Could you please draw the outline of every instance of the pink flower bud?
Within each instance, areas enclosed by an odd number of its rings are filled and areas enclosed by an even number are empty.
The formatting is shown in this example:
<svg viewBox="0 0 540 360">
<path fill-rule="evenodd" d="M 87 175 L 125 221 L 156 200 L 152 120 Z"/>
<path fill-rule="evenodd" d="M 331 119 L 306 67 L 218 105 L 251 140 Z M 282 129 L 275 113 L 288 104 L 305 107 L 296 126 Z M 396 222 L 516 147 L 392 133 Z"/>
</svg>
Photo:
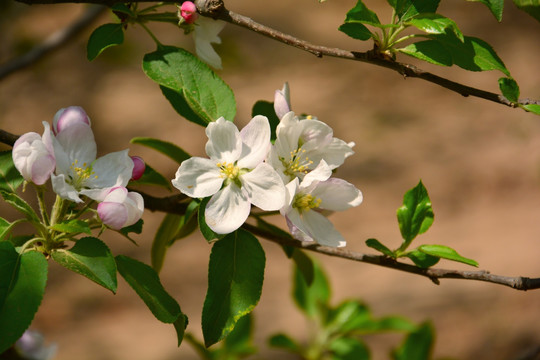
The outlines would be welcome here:
<svg viewBox="0 0 540 360">
<path fill-rule="evenodd" d="M 198 17 L 197 11 L 196 7 L 194 3 L 190 1 L 185 1 L 181 6 L 180 10 L 180 14 L 187 24 L 193 24 L 196 20 Z"/>
<path fill-rule="evenodd" d="M 97 209 L 98 215 L 104 224 L 113 229 L 118 230 L 124 227 L 135 224 L 142 216 L 144 209 L 144 201 L 141 195 L 136 192 L 130 192 L 124 187 L 113 187 L 105 197 L 103 202 L 99 203 Z"/>
<path fill-rule="evenodd" d="M 53 122 L 53 130 L 55 135 L 59 133 L 63 130 L 71 125 L 78 123 L 84 123 L 90 126 L 91 124 L 89 117 L 86 113 L 81 107 L 77 106 L 71 106 L 66 108 L 61 109 L 55 114 Z"/>
<path fill-rule="evenodd" d="M 131 180 L 137 180 L 141 178 L 145 170 L 145 164 L 144 160 L 140 157 L 136 156 L 131 156 L 131 158 L 134 164 Z"/>
<path fill-rule="evenodd" d="M 26 181 L 32 182 L 38 185 L 42 185 L 48 180 L 55 169 L 56 163 L 54 152 L 52 145 L 52 138 L 49 123 L 43 122 L 45 130 L 42 136 L 34 132 L 27 133 L 21 136 L 15 143 L 13 147 L 12 155 L 15 166 Z"/>
</svg>

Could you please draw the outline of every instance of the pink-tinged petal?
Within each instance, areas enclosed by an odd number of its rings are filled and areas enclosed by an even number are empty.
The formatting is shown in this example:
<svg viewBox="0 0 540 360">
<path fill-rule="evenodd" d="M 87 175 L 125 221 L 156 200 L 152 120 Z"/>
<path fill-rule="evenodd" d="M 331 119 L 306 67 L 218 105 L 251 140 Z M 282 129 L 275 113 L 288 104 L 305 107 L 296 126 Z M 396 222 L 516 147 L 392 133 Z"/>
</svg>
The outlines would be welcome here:
<svg viewBox="0 0 540 360">
<path fill-rule="evenodd" d="M 128 218 L 128 213 L 127 209 L 125 205 L 121 203 L 109 202 L 102 202 L 98 204 L 97 209 L 98 215 L 102 222 L 113 229 L 118 230 L 124 227 Z"/>
<path fill-rule="evenodd" d="M 206 144 L 206 152 L 210 158 L 216 162 L 235 163 L 239 158 L 242 151 L 242 140 L 239 132 L 236 126 L 232 122 L 228 121 L 221 117 L 216 121 L 209 124 L 206 129 L 206 134 L 209 140 Z"/>
<path fill-rule="evenodd" d="M 342 179 L 336 178 L 331 178 L 323 182 L 319 182 L 317 186 L 311 193 L 315 198 L 321 198 L 321 203 L 319 208 L 334 211 L 341 211 L 360 205 L 363 200 L 362 192 L 352 184 Z"/>
<path fill-rule="evenodd" d="M 307 174 L 302 181 L 300 185 L 301 189 L 306 189 L 308 194 L 315 185 L 321 181 L 326 181 L 332 174 L 331 170 L 324 160 L 319 163 L 319 164 L 316 168 Z"/>
<path fill-rule="evenodd" d="M 44 127 L 44 131 L 42 136 L 42 140 L 45 146 L 50 153 L 54 156 L 53 139 L 52 141 L 53 135 L 49 123 L 48 123 L 44 121 L 42 123 Z"/>
<path fill-rule="evenodd" d="M 188 196 L 198 198 L 203 198 L 213 195 L 219 191 L 223 183 L 224 179 L 221 175 L 221 170 L 218 168 L 213 160 L 199 157 L 193 157 L 182 162 L 176 173 L 175 177 L 172 181 L 172 185 Z"/>
<path fill-rule="evenodd" d="M 79 203 L 84 202 L 80 198 L 78 193 L 76 189 L 65 181 L 65 175 L 61 174 L 57 176 L 53 174 L 51 176 L 51 181 L 54 192 L 62 198 Z"/>
<path fill-rule="evenodd" d="M 53 155 L 47 155 L 42 157 L 35 161 L 32 167 L 32 182 L 37 185 L 41 185 L 45 184 L 51 175 L 54 171 L 56 163 Z"/>
<path fill-rule="evenodd" d="M 287 214 L 287 215 L 292 223 L 300 230 L 320 244 L 325 246 L 336 247 L 342 247 L 346 245 L 346 241 L 327 218 L 316 211 L 311 210 L 305 211 L 301 214 L 298 211 L 294 210 Z"/>
<path fill-rule="evenodd" d="M 243 191 L 234 184 L 225 187 L 213 196 L 208 203 L 205 212 L 205 219 L 208 226 L 215 232 L 219 234 L 228 234 L 238 229 L 245 221 L 249 215 L 251 209 L 251 205 Z"/>
<path fill-rule="evenodd" d="M 257 115 L 241 130 L 240 134 L 243 145 L 241 157 L 237 162 L 238 167 L 252 169 L 266 159 L 271 145 L 270 138 L 271 134 L 269 122 L 267 117 L 259 115 Z"/>
<path fill-rule="evenodd" d="M 95 188 L 102 188 L 116 186 L 126 186 L 131 178 L 134 164 L 128 154 L 129 149 L 121 151 L 110 153 L 96 160 L 92 165 L 92 169 L 93 173 L 84 184 L 86 187 Z"/>
<path fill-rule="evenodd" d="M 53 121 L 53 130 L 56 135 L 71 125 L 79 123 L 83 123 L 89 126 L 91 125 L 90 119 L 86 113 L 81 107 L 77 106 L 71 106 L 66 108 L 60 109 L 55 115 Z"/>
<path fill-rule="evenodd" d="M 274 109 L 277 116 L 280 119 L 287 113 L 292 110 L 291 109 L 289 89 L 288 83 L 286 82 L 281 90 L 276 90 L 274 100 Z"/>
<path fill-rule="evenodd" d="M 96 159 L 97 149 L 92 130 L 87 124 L 81 123 L 76 123 L 66 128 L 55 137 L 54 144 L 55 156 L 57 160 L 57 173 L 69 174 L 70 168 L 73 162 L 77 161 L 76 166 L 82 167 L 85 162 L 87 167 Z"/>
<path fill-rule="evenodd" d="M 49 178 L 55 168 L 56 164 L 54 155 L 42 140 L 42 137 L 36 133 L 32 132 L 23 135 L 16 141 L 13 147 L 12 156 L 15 166 L 25 180 L 30 181 L 38 185 L 43 185 Z"/>
<path fill-rule="evenodd" d="M 128 218 L 124 226 L 129 226 L 134 224 L 141 218 L 144 211 L 144 200 L 141 194 L 134 192 L 129 192 L 126 199 L 125 204 L 127 208 L 128 212 Z"/>
<path fill-rule="evenodd" d="M 144 173 L 146 166 L 144 161 L 141 157 L 137 156 L 131 156 L 134 165 L 131 180 L 135 181 L 141 178 Z"/>
<path fill-rule="evenodd" d="M 240 177 L 243 189 L 247 195 L 250 202 L 254 205 L 265 211 L 272 211 L 281 209 L 285 204 L 285 187 L 281 179 L 274 169 L 269 165 L 265 163 L 261 163 L 252 171 L 242 175 Z"/>
<path fill-rule="evenodd" d="M 115 187 L 114 186 L 112 187 L 98 188 L 88 189 L 84 189 L 80 190 L 79 194 L 82 195 L 86 196 L 91 199 L 100 202 L 104 201 L 107 196 Z"/>
</svg>

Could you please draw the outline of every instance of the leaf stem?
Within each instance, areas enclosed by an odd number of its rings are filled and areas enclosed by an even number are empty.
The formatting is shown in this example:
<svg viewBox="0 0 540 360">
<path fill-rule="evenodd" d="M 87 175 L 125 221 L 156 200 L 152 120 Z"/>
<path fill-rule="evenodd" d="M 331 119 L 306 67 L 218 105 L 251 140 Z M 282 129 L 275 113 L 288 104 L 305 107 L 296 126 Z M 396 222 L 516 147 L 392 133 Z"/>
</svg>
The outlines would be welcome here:
<svg viewBox="0 0 540 360">
<path fill-rule="evenodd" d="M 158 48 L 162 48 L 164 46 L 156 37 L 150 30 L 143 22 L 139 22 L 137 23 L 144 28 L 149 35 L 154 41 L 156 44 Z"/>
</svg>

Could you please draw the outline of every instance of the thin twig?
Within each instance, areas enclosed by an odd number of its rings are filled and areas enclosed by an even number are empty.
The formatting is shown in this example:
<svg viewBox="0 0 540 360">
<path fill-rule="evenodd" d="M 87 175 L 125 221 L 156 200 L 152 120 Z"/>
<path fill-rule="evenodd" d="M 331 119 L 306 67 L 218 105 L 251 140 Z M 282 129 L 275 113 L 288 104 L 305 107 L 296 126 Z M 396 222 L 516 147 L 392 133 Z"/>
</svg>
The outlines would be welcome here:
<svg viewBox="0 0 540 360">
<path fill-rule="evenodd" d="M 67 27 L 59 30 L 49 36 L 46 40 L 23 55 L 17 58 L 15 58 L 0 66 L 0 81 L 8 76 L 33 64 L 39 61 L 46 55 L 66 44 L 80 33 L 103 13 L 108 8 L 104 6 L 91 6 L 80 18 Z"/>
</svg>

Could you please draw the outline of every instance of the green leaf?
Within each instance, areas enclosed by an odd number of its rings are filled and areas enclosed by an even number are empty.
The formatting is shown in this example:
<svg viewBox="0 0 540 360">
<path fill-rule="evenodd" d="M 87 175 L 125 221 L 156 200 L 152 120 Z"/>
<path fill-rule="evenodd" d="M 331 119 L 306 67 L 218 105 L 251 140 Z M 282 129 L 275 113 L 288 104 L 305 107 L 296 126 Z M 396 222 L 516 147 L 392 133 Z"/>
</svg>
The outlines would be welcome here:
<svg viewBox="0 0 540 360">
<path fill-rule="evenodd" d="M 176 332 L 177 334 L 177 346 L 179 347 L 181 344 L 184 338 L 185 332 L 186 327 L 187 329 L 188 322 L 188 318 L 185 314 L 181 313 L 178 318 L 173 324 Z"/>
<path fill-rule="evenodd" d="M 540 21 L 540 0 L 513 0 L 514 4 L 520 9 L 524 11 L 534 18 L 538 21 Z"/>
<path fill-rule="evenodd" d="M 41 303 L 44 294 L 47 277 L 48 265 L 44 255 L 35 251 L 26 252 L 20 255 L 15 250 L 11 243 L 3 241 L 0 246 L 0 353 L 2 353 L 18 340 L 31 323 Z"/>
<path fill-rule="evenodd" d="M 26 219 L 35 224 L 40 223 L 39 217 L 38 216 L 30 205 L 20 197 L 13 193 L 7 192 L 3 190 L 0 190 L 0 194 L 6 202 L 16 208 L 17 210 L 25 215 Z"/>
<path fill-rule="evenodd" d="M 421 181 L 420 181 L 417 186 L 406 192 L 403 199 L 403 205 L 397 211 L 397 217 L 401 234 L 407 245 L 419 234 L 421 234 L 428 230 L 434 220 L 434 215 L 428 193 Z"/>
<path fill-rule="evenodd" d="M 458 39 L 464 42 L 464 37 L 462 33 L 459 29 L 456 23 L 452 20 L 448 18 L 438 14 L 430 13 L 421 14 L 409 20 L 408 24 L 415 26 L 416 28 L 429 34 L 443 34 L 449 31 L 453 32 Z"/>
<path fill-rule="evenodd" d="M 234 328 L 226 338 L 223 343 L 223 348 L 227 354 L 233 355 L 237 358 L 240 358 L 256 352 L 256 349 L 252 343 L 253 318 L 251 314 L 247 314 L 238 320 Z"/>
<path fill-rule="evenodd" d="M 205 218 L 204 213 L 206 206 L 209 201 L 211 197 L 207 197 L 202 200 L 198 209 L 198 213 L 197 217 L 200 230 L 203 236 L 209 243 L 222 238 L 226 235 L 224 234 L 218 234 L 211 230 L 207 224 Z"/>
<path fill-rule="evenodd" d="M 135 14 L 129 7 L 122 3 L 117 3 L 112 6 L 111 5 L 111 10 L 116 13 L 116 12 L 126 14 L 131 16 L 135 16 Z"/>
<path fill-rule="evenodd" d="M 534 113 L 538 115 L 540 115 L 540 105 L 536 104 L 529 104 L 525 105 L 520 105 L 520 107 L 524 109 L 526 111 Z"/>
<path fill-rule="evenodd" d="M 399 51 L 405 54 L 433 64 L 444 66 L 451 66 L 453 63 L 452 56 L 445 46 L 439 42 L 435 40 L 424 40 L 426 41 L 421 41 L 410 44 L 403 48 L 397 49 Z"/>
<path fill-rule="evenodd" d="M 445 259 L 459 262 L 467 264 L 473 266 L 477 267 L 478 263 L 474 260 L 463 257 L 460 255 L 453 249 L 449 247 L 441 245 L 422 245 L 417 249 L 426 254 L 433 256 L 439 257 Z"/>
<path fill-rule="evenodd" d="M 162 268 L 167 249 L 169 248 L 171 242 L 175 237 L 184 223 L 184 216 L 176 214 L 166 214 L 157 231 L 152 244 L 151 253 L 151 263 L 154 270 L 159 273 Z"/>
<path fill-rule="evenodd" d="M 376 239 L 372 238 L 369 239 L 365 241 L 367 246 L 376 250 L 382 253 L 387 256 L 394 258 L 396 256 L 395 255 L 392 250 L 391 250 L 381 243 Z"/>
<path fill-rule="evenodd" d="M 269 338 L 268 342 L 270 347 L 280 348 L 295 353 L 301 353 L 301 346 L 297 343 L 291 338 L 288 335 L 281 333 L 275 334 Z"/>
<path fill-rule="evenodd" d="M 338 337 L 329 344 L 329 348 L 332 353 L 331 360 L 370 360 L 370 353 L 368 348 L 361 340 L 354 338 Z"/>
<path fill-rule="evenodd" d="M 79 219 L 73 219 L 65 222 L 57 223 L 51 226 L 51 229 L 55 230 L 59 232 L 68 233 L 70 234 L 83 233 L 90 235 L 91 233 L 91 228 L 87 222 Z"/>
<path fill-rule="evenodd" d="M 182 149 L 176 145 L 169 142 L 153 138 L 143 137 L 137 137 L 130 140 L 131 144 L 137 144 L 145 146 L 156 150 L 169 157 L 173 160 L 180 164 L 185 160 L 189 159 L 191 156 Z"/>
<path fill-rule="evenodd" d="M 260 299 L 264 277 L 265 257 L 264 251 L 256 238 L 250 232 L 240 229 L 228 235 L 213 245 L 210 257 L 208 280 L 208 288 L 202 312 L 202 326 L 205 345 L 209 346 L 221 340 L 231 332 L 239 319 L 252 311 Z"/>
<path fill-rule="evenodd" d="M 504 0 L 467 0 L 469 1 L 480 2 L 487 6 L 490 10 L 496 19 L 500 22 L 502 21 L 503 10 L 504 6 Z"/>
<path fill-rule="evenodd" d="M 403 254 L 402 256 L 408 257 L 410 259 L 414 262 L 414 264 L 421 268 L 428 268 L 438 263 L 440 259 L 440 257 L 429 255 L 416 249 Z"/>
<path fill-rule="evenodd" d="M 169 295 L 163 287 L 157 274 L 150 266 L 126 256 L 119 255 L 115 258 L 117 265 L 118 271 L 126 281 L 140 297 L 158 320 L 164 323 L 175 323 L 180 316 L 184 316 L 176 300 Z"/>
<path fill-rule="evenodd" d="M 312 283 L 308 286 L 303 275 L 302 275 L 297 266 L 295 266 L 294 271 L 293 296 L 295 302 L 300 309 L 309 316 L 313 318 L 319 316 L 321 307 L 327 308 L 330 297 L 330 286 L 322 268 L 315 262 L 313 262 L 314 275 Z"/>
<path fill-rule="evenodd" d="M 380 22 L 375 12 L 372 11 L 366 7 L 362 0 L 358 0 L 356 4 L 352 9 L 347 12 L 346 16 L 345 23 L 356 22 L 374 25 L 379 25 Z"/>
<path fill-rule="evenodd" d="M 269 121 L 271 130 L 271 141 L 274 141 L 276 138 L 276 129 L 280 122 L 280 120 L 277 116 L 274 109 L 274 103 L 262 100 L 258 100 L 253 106 L 251 115 L 254 117 L 257 115 L 262 115 L 267 117 Z"/>
<path fill-rule="evenodd" d="M 406 21 L 422 13 L 435 13 L 438 7 L 440 0 L 388 0 L 389 4 L 394 8 L 399 20 Z"/>
<path fill-rule="evenodd" d="M 509 101 L 514 102 L 518 102 L 518 100 L 520 93 L 519 87 L 516 81 L 512 78 L 508 78 L 502 77 L 504 78 L 499 78 L 498 83 L 499 83 L 499 87 L 502 93 Z"/>
<path fill-rule="evenodd" d="M 368 307 L 356 300 L 346 300 L 340 304 L 335 308 L 330 309 L 327 316 L 327 323 L 325 327 L 330 331 L 330 329 L 333 333 L 345 335 L 353 331 L 357 332 L 371 328 L 372 319 Z"/>
<path fill-rule="evenodd" d="M 87 46 L 87 58 L 90 62 L 93 60 L 107 48 L 118 45 L 122 44 L 124 40 L 123 24 L 119 23 L 110 23 L 102 25 L 93 31 L 88 41 Z"/>
<path fill-rule="evenodd" d="M 116 265 L 114 258 L 109 249 L 101 240 L 93 237 L 86 237 L 77 241 L 71 249 L 58 249 L 53 251 L 51 255 L 55 261 L 64 267 L 74 272 L 84 276 L 98 284 L 115 293 L 117 288 Z"/>
<path fill-rule="evenodd" d="M 353 23 L 344 23 L 337 29 L 352 38 L 363 41 L 371 39 L 374 35 L 366 26 L 360 23 L 355 22 Z"/>
<path fill-rule="evenodd" d="M 135 224 L 128 226 L 125 227 L 120 229 L 119 232 L 133 243 L 136 245 L 138 244 L 129 236 L 130 233 L 141 234 L 144 222 L 143 219 L 139 219 Z"/>
<path fill-rule="evenodd" d="M 187 51 L 178 47 L 165 46 L 152 53 L 146 54 L 143 60 L 143 69 L 147 76 L 159 84 L 181 94 L 185 101 L 197 116 L 207 124 L 222 116 L 231 122 L 234 118 L 236 113 L 236 102 L 232 91 L 227 84 L 204 63 Z"/>
<path fill-rule="evenodd" d="M 427 322 L 420 325 L 417 330 L 410 333 L 406 338 L 403 344 L 397 349 L 393 350 L 392 356 L 394 360 L 430 360 L 434 341 L 434 336 L 432 327 L 430 323 Z"/>
<path fill-rule="evenodd" d="M 0 190 L 3 190 L 7 192 L 15 192 L 20 185 L 25 181 L 22 176 L 16 168 L 14 164 L 11 151 L 4 151 L 0 153 Z"/>
<path fill-rule="evenodd" d="M 181 92 L 171 89 L 161 85 L 160 88 L 164 96 L 170 103 L 175 111 L 180 115 L 189 121 L 204 127 L 208 124 L 208 121 L 200 117 L 196 112 L 192 110 L 188 103 L 186 101 Z"/>
<path fill-rule="evenodd" d="M 6 220 L 2 218 L 0 218 L 0 241 L 7 240 L 8 240 L 8 236 L 13 227 L 24 220 L 22 219 L 17 220 L 11 223 Z"/>
<path fill-rule="evenodd" d="M 147 163 L 145 165 L 145 170 L 142 176 L 137 180 L 131 180 L 129 184 L 138 185 L 154 185 L 163 187 L 171 191 L 171 184 L 170 180 L 158 172 Z"/>
</svg>

